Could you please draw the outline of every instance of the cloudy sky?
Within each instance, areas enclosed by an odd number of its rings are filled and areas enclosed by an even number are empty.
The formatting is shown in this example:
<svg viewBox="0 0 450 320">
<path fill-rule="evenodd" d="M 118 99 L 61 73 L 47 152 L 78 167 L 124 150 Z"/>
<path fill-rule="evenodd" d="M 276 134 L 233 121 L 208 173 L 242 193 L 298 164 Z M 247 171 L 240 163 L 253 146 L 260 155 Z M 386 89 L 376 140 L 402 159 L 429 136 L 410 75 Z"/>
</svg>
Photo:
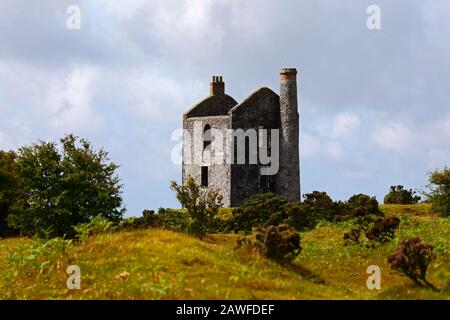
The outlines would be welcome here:
<svg viewBox="0 0 450 320">
<path fill-rule="evenodd" d="M 346 199 L 352 194 L 362 192 L 382 198 L 391 184 L 402 184 L 410 188 L 420 188 L 427 184 L 427 172 L 450 164 L 450 2 L 446 0 L 346 0 L 272 1 L 250 0 L 116 0 L 75 1 L 54 0 L 0 0 L 0 149 L 12 149 L 42 139 L 56 139 L 70 132 L 89 139 L 110 152 L 110 158 L 121 165 L 119 173 L 124 185 L 124 198 L 129 215 L 139 215 L 144 208 L 172 207 L 179 206 L 169 187 L 169 180 L 181 180 L 181 167 L 171 162 L 171 152 L 177 142 L 171 141 L 172 132 L 181 126 L 182 113 L 209 93 L 210 75 L 223 75 L 227 92 L 239 102 L 262 85 L 279 92 L 278 72 L 281 67 L 296 67 L 299 71 L 299 94 L 301 125 L 300 151 L 302 192 L 325 190 L 335 199 Z M 366 8 L 373 3 L 381 8 L 381 30 L 368 30 Z M 67 29 L 68 5 L 77 5 L 81 11 L 81 29 Z"/>
</svg>

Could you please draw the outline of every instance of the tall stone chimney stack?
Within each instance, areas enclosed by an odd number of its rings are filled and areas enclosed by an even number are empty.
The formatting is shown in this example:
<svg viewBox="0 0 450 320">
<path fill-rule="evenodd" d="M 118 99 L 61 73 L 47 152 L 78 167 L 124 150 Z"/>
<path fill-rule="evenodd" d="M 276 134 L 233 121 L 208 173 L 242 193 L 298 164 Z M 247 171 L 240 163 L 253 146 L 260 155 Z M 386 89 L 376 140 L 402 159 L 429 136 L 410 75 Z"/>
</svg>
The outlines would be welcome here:
<svg viewBox="0 0 450 320">
<path fill-rule="evenodd" d="M 223 81 L 223 77 L 221 76 L 213 76 L 210 85 L 210 94 L 213 95 L 224 95 L 225 93 L 225 84 Z"/>
<path fill-rule="evenodd" d="M 299 157 L 299 119 L 297 93 L 297 70 L 294 68 L 282 68 L 280 72 L 280 118 L 281 122 L 280 131 L 280 165 L 276 180 L 276 186 L 277 192 L 292 201 L 300 201 L 300 180 Z"/>
</svg>

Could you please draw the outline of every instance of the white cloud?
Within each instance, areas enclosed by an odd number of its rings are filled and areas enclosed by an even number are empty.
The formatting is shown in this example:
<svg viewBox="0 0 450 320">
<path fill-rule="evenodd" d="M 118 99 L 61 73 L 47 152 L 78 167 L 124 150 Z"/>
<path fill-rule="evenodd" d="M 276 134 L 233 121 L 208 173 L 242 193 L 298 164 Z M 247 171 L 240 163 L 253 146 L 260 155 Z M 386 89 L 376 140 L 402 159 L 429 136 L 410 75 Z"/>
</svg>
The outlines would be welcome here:
<svg viewBox="0 0 450 320">
<path fill-rule="evenodd" d="M 349 135 L 353 130 L 359 126 L 361 122 L 359 116 L 352 112 L 343 112 L 336 115 L 333 120 L 330 135 L 331 138 L 340 138 Z"/>
<path fill-rule="evenodd" d="M 308 133 L 304 133 L 300 138 L 300 154 L 301 158 L 309 159 L 320 158 L 327 158 L 333 160 L 338 160 L 342 159 L 343 155 L 343 151 L 341 146 L 338 142 L 334 141 L 329 142 L 325 142 L 318 138 Z"/>
<path fill-rule="evenodd" d="M 114 72 L 108 73 L 108 78 L 115 82 L 110 85 L 118 89 L 115 93 L 116 99 L 120 100 L 123 108 L 127 109 L 138 116 L 152 123 L 161 123 L 161 121 L 167 121 L 174 120 L 181 124 L 180 120 L 183 113 L 192 105 L 208 94 L 208 88 L 207 84 L 197 81 L 188 79 L 180 79 L 176 80 L 171 77 L 165 76 L 156 70 L 150 71 L 145 71 L 135 69 L 125 72 Z"/>
<path fill-rule="evenodd" d="M 372 136 L 372 140 L 380 147 L 386 150 L 391 151 L 397 153 L 401 153 L 412 149 L 416 140 L 415 133 L 411 130 L 404 124 L 392 122 L 385 125 L 379 127 L 373 132 Z"/>
<path fill-rule="evenodd" d="M 95 67 L 84 65 L 77 65 L 52 71 L 25 64 L 15 63 L 5 64 L 0 64 L 0 81 L 3 85 L 4 95 L 0 97 L 0 103 L 6 111 L 14 112 L 14 118 L 8 120 L 19 119 L 22 127 L 34 124 L 34 128 L 41 126 L 67 132 L 73 131 L 84 130 L 91 132 L 99 128 L 103 124 L 100 115 L 95 112 L 92 100 L 97 84 L 97 71 Z M 13 101 L 14 105 L 9 104 Z"/>
<path fill-rule="evenodd" d="M 166 50 L 186 56 L 209 56 L 213 52 L 220 52 L 222 45 L 222 29 L 220 24 L 222 20 L 215 9 L 220 5 L 220 1 L 206 0 L 160 0 L 153 1 L 151 6 L 148 6 L 146 12 L 147 16 L 148 30 L 152 38 L 157 39 L 160 45 Z"/>
<path fill-rule="evenodd" d="M 412 127 L 400 122 L 392 122 L 385 125 L 378 126 L 372 134 L 372 140 L 381 148 L 389 152 L 393 152 L 398 156 L 421 158 L 425 160 L 427 169 L 441 167 L 450 163 L 450 152 L 449 148 L 450 128 L 450 121 L 444 117 L 444 120 L 439 120 L 421 124 L 420 126 Z"/>
<path fill-rule="evenodd" d="M 44 107 L 48 110 L 51 115 L 51 125 L 57 128 L 61 128 L 70 131 L 84 129 L 94 130 L 98 128 L 102 125 L 102 121 L 100 117 L 94 110 L 92 104 L 92 98 L 96 84 L 97 72 L 95 68 L 87 66 L 74 66 L 64 79 L 51 79 L 48 85 L 44 99 Z"/>
</svg>

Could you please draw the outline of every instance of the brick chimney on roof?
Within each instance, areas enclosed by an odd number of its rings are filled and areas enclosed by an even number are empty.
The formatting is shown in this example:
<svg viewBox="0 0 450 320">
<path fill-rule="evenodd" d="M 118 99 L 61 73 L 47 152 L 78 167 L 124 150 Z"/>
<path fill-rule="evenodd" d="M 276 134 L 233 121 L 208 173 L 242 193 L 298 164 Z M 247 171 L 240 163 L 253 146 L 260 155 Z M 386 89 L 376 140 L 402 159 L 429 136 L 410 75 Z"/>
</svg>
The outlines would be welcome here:
<svg viewBox="0 0 450 320">
<path fill-rule="evenodd" d="M 213 76 L 210 85 L 210 94 L 213 95 L 224 95 L 225 93 L 225 84 L 223 81 L 223 77 L 221 76 Z"/>
</svg>

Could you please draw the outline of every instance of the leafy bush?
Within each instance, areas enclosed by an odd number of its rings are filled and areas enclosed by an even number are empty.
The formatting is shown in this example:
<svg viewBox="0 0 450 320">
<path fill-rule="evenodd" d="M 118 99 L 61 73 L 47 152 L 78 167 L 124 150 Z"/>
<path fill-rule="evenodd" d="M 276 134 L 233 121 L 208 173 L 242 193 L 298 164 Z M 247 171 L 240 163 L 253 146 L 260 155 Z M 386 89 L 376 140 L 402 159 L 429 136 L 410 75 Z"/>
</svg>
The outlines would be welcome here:
<svg viewBox="0 0 450 320">
<path fill-rule="evenodd" d="M 344 206 L 343 211 L 349 214 L 353 217 L 363 217 L 371 215 L 376 215 L 378 216 L 383 215 L 378 206 L 378 202 L 375 197 L 371 197 L 367 195 L 363 194 L 359 194 L 351 196 Z"/>
<path fill-rule="evenodd" d="M 395 232 L 398 227 L 400 223 L 400 219 L 395 216 L 389 216 L 385 217 L 380 217 L 375 220 L 373 225 L 368 228 L 365 232 L 365 234 L 368 240 L 374 240 L 383 243 L 393 239 Z"/>
<path fill-rule="evenodd" d="M 233 215 L 229 222 L 230 229 L 236 232 L 240 232 L 250 233 L 253 228 L 264 227 L 271 225 L 287 224 L 295 228 L 300 231 L 314 228 L 317 223 L 322 220 L 331 221 L 336 212 L 337 206 L 325 192 L 316 191 L 304 195 L 304 202 L 290 202 L 284 197 L 270 193 L 256 195 L 246 200 L 241 207 L 233 209 Z"/>
<path fill-rule="evenodd" d="M 440 215 L 444 217 L 450 217 L 450 168 L 446 167 L 441 171 L 437 170 L 437 171 L 431 173 L 429 178 L 430 184 L 430 192 L 426 195 L 428 195 L 428 200 L 432 205 L 432 210 Z"/>
<path fill-rule="evenodd" d="M 426 280 L 427 269 L 429 265 L 436 257 L 433 246 L 422 243 L 420 237 L 416 237 L 402 241 L 396 251 L 391 254 L 388 258 L 388 262 L 391 268 L 401 272 L 407 276 L 420 286 L 428 286 L 434 289 L 434 286 Z"/>
<path fill-rule="evenodd" d="M 118 166 L 113 163 L 108 163 L 107 151 L 94 151 L 89 141 L 69 135 L 60 140 L 62 146 L 60 149 L 55 143 L 41 141 L 40 143 L 20 148 L 15 162 L 19 185 L 20 195 L 13 209 L 13 213 L 8 216 L 8 223 L 19 230 L 23 235 L 31 235 L 47 233 L 49 237 L 62 236 L 73 237 L 75 233 L 73 226 L 82 223 L 87 223 L 93 218 L 100 215 L 111 221 L 117 221 L 122 217 L 123 213 L 120 182 L 115 173 Z"/>
<path fill-rule="evenodd" d="M 76 233 L 78 238 L 83 241 L 87 239 L 90 236 L 106 232 L 111 231 L 115 223 L 107 220 L 100 216 L 97 216 L 87 223 L 82 223 L 77 225 L 73 227 Z"/>
<path fill-rule="evenodd" d="M 306 206 L 309 213 L 313 220 L 318 221 L 323 220 L 327 221 L 331 221 L 337 212 L 337 204 L 328 196 L 326 192 L 313 191 L 312 193 L 305 194 L 303 204 Z"/>
<path fill-rule="evenodd" d="M 277 225 L 282 223 L 286 217 L 286 205 L 288 204 L 288 200 L 281 196 L 276 195 L 273 193 L 266 193 L 264 194 L 258 194 L 247 199 L 244 204 L 240 207 L 233 209 L 233 215 L 229 221 L 230 229 L 236 232 L 241 231 L 248 233 L 250 233 L 253 228 L 264 227 L 270 225 Z"/>
<path fill-rule="evenodd" d="M 195 181 L 194 179 L 190 177 L 186 181 L 184 185 L 179 185 L 174 181 L 171 182 L 171 189 L 175 191 L 178 200 L 187 211 L 191 219 L 189 230 L 192 233 L 202 239 L 211 227 L 214 221 L 219 209 L 223 205 L 222 201 L 223 197 L 217 190 L 201 188 Z"/>
<path fill-rule="evenodd" d="M 392 186 L 390 187 L 390 191 L 384 198 L 384 203 L 387 204 L 415 204 L 419 202 L 421 198 L 420 196 L 415 195 L 415 193 L 411 188 L 410 190 L 404 189 L 403 185 L 398 185 L 396 186 Z"/>
<path fill-rule="evenodd" d="M 283 223 L 287 224 L 292 227 L 300 231 L 305 231 L 314 228 L 317 223 L 317 218 L 312 211 L 310 206 L 306 205 L 303 203 L 288 203 L 284 208 L 285 212 L 283 215 Z"/>
<path fill-rule="evenodd" d="M 191 219 L 189 215 L 186 211 L 182 210 L 168 209 L 164 208 L 160 208 L 155 216 L 154 226 L 160 228 L 169 229 L 169 230 L 185 232 L 189 232 L 191 223 L 192 223 Z"/>
<path fill-rule="evenodd" d="M 43 240 L 35 237 L 29 244 L 17 246 L 14 250 L 9 252 L 7 259 L 8 264 L 19 272 L 24 272 L 29 276 L 34 275 L 38 276 L 52 269 L 67 265 L 70 259 L 70 250 L 72 247 L 72 240 L 67 240 L 60 238 L 55 238 L 48 240 Z"/>
<path fill-rule="evenodd" d="M 259 252 L 269 258 L 281 262 L 288 262 L 293 260 L 301 252 L 300 239 L 300 235 L 295 229 L 285 224 L 275 226 L 269 226 L 257 229 L 251 237 L 244 237 L 238 242 L 238 246 L 247 246 Z"/>
<path fill-rule="evenodd" d="M 156 221 L 156 216 L 154 211 L 152 210 L 147 210 L 147 209 L 143 211 L 142 216 L 142 217 L 135 218 L 137 217 L 131 217 L 127 219 L 120 222 L 119 227 L 122 230 L 129 230 L 147 228 L 151 227 L 155 227 Z"/>
</svg>

